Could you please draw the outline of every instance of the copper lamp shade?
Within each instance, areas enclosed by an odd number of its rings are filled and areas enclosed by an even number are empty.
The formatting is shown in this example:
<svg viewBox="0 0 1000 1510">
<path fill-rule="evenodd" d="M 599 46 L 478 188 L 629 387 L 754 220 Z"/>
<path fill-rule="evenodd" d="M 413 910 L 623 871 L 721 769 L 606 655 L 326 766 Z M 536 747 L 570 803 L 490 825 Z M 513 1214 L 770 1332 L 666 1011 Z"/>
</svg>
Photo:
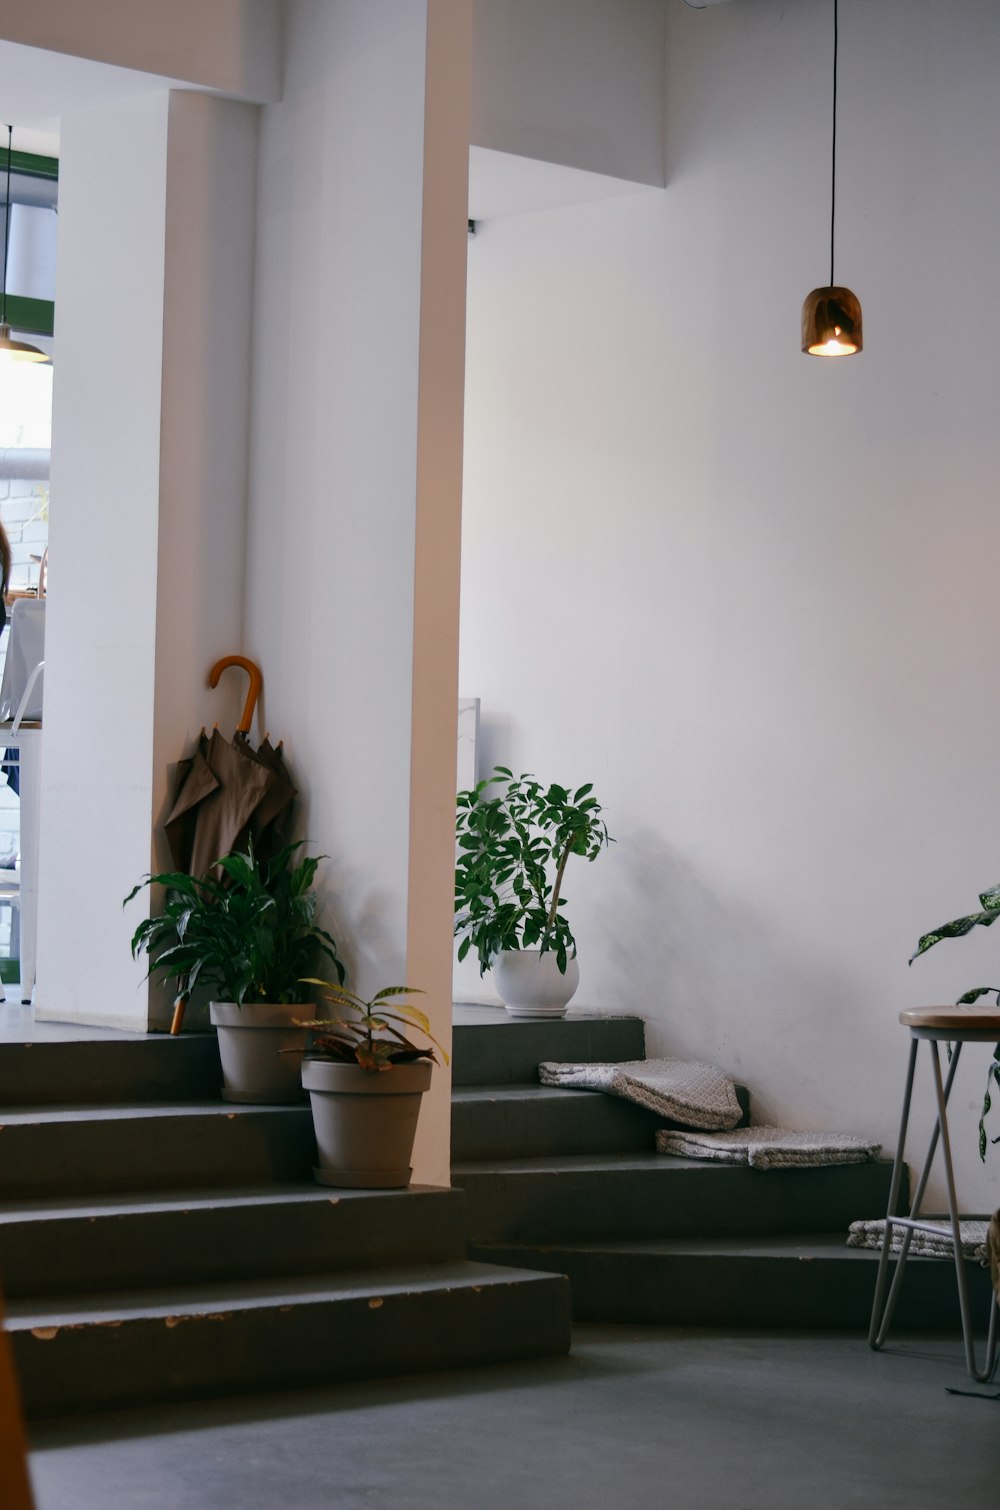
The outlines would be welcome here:
<svg viewBox="0 0 1000 1510">
<path fill-rule="evenodd" d="M 828 285 L 811 290 L 803 303 L 801 323 L 801 349 L 803 353 L 818 356 L 847 356 L 863 350 L 862 313 L 860 302 L 854 293 L 846 287 Z"/>
<path fill-rule="evenodd" d="M 803 302 L 801 320 L 801 350 L 804 354 L 832 357 L 853 355 L 863 349 L 861 304 L 851 289 L 836 284 L 834 270 L 836 206 L 837 84 L 839 25 L 839 0 L 833 0 L 833 62 L 830 233 L 830 275 L 828 284 L 812 290 Z"/>
<path fill-rule="evenodd" d="M 10 326 L 4 323 L 0 323 L 0 359 L 34 362 L 48 362 L 49 358 L 47 354 L 38 348 L 28 343 L 16 340 L 12 336 Z"/>
</svg>

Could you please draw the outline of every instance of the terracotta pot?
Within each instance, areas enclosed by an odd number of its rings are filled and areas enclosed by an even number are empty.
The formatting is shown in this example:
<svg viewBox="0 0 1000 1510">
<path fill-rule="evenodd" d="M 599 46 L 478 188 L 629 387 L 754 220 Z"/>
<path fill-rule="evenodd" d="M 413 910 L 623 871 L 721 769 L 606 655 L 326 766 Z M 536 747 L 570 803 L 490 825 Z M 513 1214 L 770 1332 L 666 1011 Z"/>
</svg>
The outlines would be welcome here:
<svg viewBox="0 0 1000 1510">
<path fill-rule="evenodd" d="M 308 1029 L 295 1027 L 295 1019 L 310 1019 L 316 1016 L 315 1004 L 256 1004 L 240 1006 L 230 1002 L 210 1002 L 210 1020 L 217 1030 L 224 1085 L 222 1097 L 229 1102 L 260 1104 L 283 1104 L 304 1101 L 300 1074 L 302 1056 L 306 1048 Z M 279 1052 L 286 1049 L 297 1050 L 291 1053 Z"/>
<path fill-rule="evenodd" d="M 565 975 L 558 970 L 555 953 L 549 949 L 543 954 L 537 949 L 502 952 L 492 966 L 493 980 L 509 1015 L 516 1018 L 554 1018 L 563 1017 L 579 983 L 579 969 L 575 956 L 568 958 Z"/>
<path fill-rule="evenodd" d="M 301 1078 L 310 1098 L 319 1159 L 313 1175 L 319 1184 L 356 1188 L 402 1188 L 409 1184 L 412 1172 L 410 1162 L 422 1094 L 430 1085 L 432 1064 L 428 1061 L 396 1066 L 384 1071 L 368 1071 L 358 1066 L 306 1058 L 302 1063 Z"/>
</svg>

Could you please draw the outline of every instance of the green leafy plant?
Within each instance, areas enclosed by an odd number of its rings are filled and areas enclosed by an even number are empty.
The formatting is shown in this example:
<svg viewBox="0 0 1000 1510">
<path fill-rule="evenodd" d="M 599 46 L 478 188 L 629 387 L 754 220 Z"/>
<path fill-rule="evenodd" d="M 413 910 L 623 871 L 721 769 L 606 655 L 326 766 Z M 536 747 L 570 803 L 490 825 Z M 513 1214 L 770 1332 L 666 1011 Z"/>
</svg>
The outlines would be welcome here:
<svg viewBox="0 0 1000 1510">
<path fill-rule="evenodd" d="M 396 1065 L 413 1063 L 426 1059 L 437 1062 L 433 1049 L 414 1045 L 400 1029 L 415 1026 L 439 1049 L 446 1063 L 449 1055 L 431 1034 L 429 1018 L 415 1007 L 398 999 L 404 996 L 423 993 L 416 988 L 404 986 L 384 988 L 367 1001 L 339 985 L 314 979 L 304 983 L 322 988 L 325 1002 L 344 1009 L 351 1015 L 320 1018 L 299 1022 L 297 1026 L 326 1031 L 316 1033 L 307 1052 L 307 1058 L 357 1065 L 369 1071 L 386 1071 Z"/>
<path fill-rule="evenodd" d="M 166 888 L 162 913 L 141 921 L 130 940 L 133 957 L 148 956 L 148 974 L 178 983 L 178 1001 L 185 1001 L 197 984 L 211 988 L 220 1000 L 238 1003 L 305 1003 L 304 980 L 324 956 L 331 961 L 341 983 L 346 975 L 332 936 L 315 923 L 317 897 L 313 887 L 319 858 L 295 858 L 303 840 L 284 847 L 270 860 L 260 860 L 250 843 L 246 852 L 227 855 L 201 878 L 178 872 L 149 875 L 128 894 L 126 905 L 146 886 L 160 885 Z"/>
<path fill-rule="evenodd" d="M 942 940 L 965 936 L 975 927 L 990 927 L 1000 916 L 1000 884 L 979 894 L 980 910 L 942 925 L 921 936 L 909 964 Z M 986 1119 L 992 1108 L 992 1092 L 995 1086 L 1000 1088 L 1000 1044 L 997 1044 L 988 1070 L 986 1086 L 979 1125 L 979 1146 L 980 1158 L 985 1161 L 988 1140 L 986 1128 Z M 1000 1006 L 1000 987 L 980 986 L 963 993 L 957 1000 L 957 1005 L 973 1004 L 985 996 L 994 996 Z M 991 1140 L 994 1144 L 1000 1142 L 999 1136 Z"/>
<path fill-rule="evenodd" d="M 575 952 L 575 940 L 563 909 L 562 887 L 566 865 L 573 854 L 592 862 L 611 841 L 590 782 L 571 792 L 558 784 L 545 786 L 529 773 L 515 777 L 507 767 L 496 766 L 492 775 L 457 796 L 456 935 L 462 937 L 457 956 L 463 960 L 475 948 L 483 975 L 501 951 L 534 948 L 554 952 L 559 971 L 565 973 L 568 957 Z M 495 796 L 488 795 L 491 786 L 502 788 Z"/>
</svg>

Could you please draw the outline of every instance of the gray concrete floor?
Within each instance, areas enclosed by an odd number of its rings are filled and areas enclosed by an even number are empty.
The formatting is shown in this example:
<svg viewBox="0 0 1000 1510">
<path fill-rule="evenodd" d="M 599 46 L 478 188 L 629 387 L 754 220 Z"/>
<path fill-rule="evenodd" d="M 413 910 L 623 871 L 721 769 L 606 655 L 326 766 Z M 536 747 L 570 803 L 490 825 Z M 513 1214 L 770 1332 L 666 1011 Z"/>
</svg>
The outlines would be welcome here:
<svg viewBox="0 0 1000 1510">
<path fill-rule="evenodd" d="M 840 1510 L 877 1505 L 883 1510 L 995 1510 L 1000 1494 L 1000 1387 L 975 1387 L 965 1376 L 957 1339 L 907 1340 L 874 1355 L 860 1336 L 741 1333 L 593 1326 L 578 1329 L 570 1359 L 418 1377 L 245 1400 L 229 1400 L 34 1428 L 32 1465 L 39 1510 L 431 1510 L 598 1510 L 625 1504 L 638 1510 Z M 977 1390 L 982 1399 L 949 1395 L 946 1386 Z"/>
</svg>

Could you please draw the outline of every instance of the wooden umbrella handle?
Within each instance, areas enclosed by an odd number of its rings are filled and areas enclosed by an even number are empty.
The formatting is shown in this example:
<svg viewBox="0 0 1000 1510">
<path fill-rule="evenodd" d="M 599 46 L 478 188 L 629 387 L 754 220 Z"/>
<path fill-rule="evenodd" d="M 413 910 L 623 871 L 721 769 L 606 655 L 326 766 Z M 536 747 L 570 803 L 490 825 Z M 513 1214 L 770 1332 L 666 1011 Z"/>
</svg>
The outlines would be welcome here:
<svg viewBox="0 0 1000 1510">
<path fill-rule="evenodd" d="M 237 732 L 248 734 L 251 728 L 255 709 L 262 687 L 262 673 L 259 667 L 248 658 L 238 655 L 231 655 L 218 660 L 209 672 L 209 684 L 213 689 L 217 686 L 223 671 L 232 666 L 238 666 L 247 671 L 250 681 L 248 692 L 242 715 L 237 727 Z"/>
<path fill-rule="evenodd" d="M 176 1036 L 181 1033 L 188 997 L 185 995 L 180 997 L 175 1001 L 170 1030 L 170 1036 Z"/>
</svg>

